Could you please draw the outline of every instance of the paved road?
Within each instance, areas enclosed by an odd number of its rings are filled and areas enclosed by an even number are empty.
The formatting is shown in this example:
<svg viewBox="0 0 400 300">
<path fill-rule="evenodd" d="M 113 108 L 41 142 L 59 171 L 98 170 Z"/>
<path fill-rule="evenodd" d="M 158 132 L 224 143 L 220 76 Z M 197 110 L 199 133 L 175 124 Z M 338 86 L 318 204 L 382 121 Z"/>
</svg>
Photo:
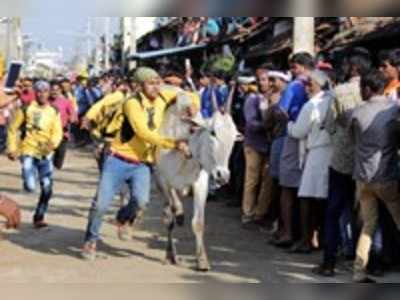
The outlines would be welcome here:
<svg viewBox="0 0 400 300">
<path fill-rule="evenodd" d="M 263 233 L 243 231 L 240 227 L 238 209 L 226 208 L 223 204 L 211 203 L 207 209 L 207 226 L 206 239 L 213 270 L 206 274 L 194 272 L 194 240 L 188 224 L 177 232 L 178 250 L 182 256 L 181 266 L 177 267 L 163 265 L 165 240 L 165 230 L 160 220 L 161 205 L 156 192 L 153 193 L 151 206 L 145 217 L 143 224 L 136 230 L 132 241 L 122 242 L 117 239 L 114 226 L 106 222 L 103 228 L 104 241 L 99 247 L 103 258 L 94 262 L 86 262 L 79 259 L 79 254 L 91 200 L 96 188 L 98 177 L 96 166 L 89 152 L 78 152 L 72 149 L 68 155 L 65 170 L 56 173 L 54 195 L 48 217 L 50 229 L 42 231 L 36 231 L 32 228 L 31 219 L 37 196 L 24 194 L 21 190 L 19 164 L 10 162 L 0 156 L 0 192 L 8 194 L 17 199 L 23 210 L 23 226 L 19 232 L 6 232 L 4 239 L 0 243 L 0 282 L 5 283 L 143 283 L 217 282 L 284 283 L 319 283 L 322 279 L 312 276 L 310 270 L 318 259 L 318 254 L 310 257 L 290 256 L 267 245 L 266 237 Z M 350 280 L 349 274 L 343 273 L 337 278 L 323 282 L 345 282 Z M 399 276 L 393 274 L 385 278 L 386 282 L 400 282 Z M 187 216 L 191 215 L 191 203 L 187 200 Z M 117 208 L 115 205 L 107 218 L 111 219 Z"/>
</svg>

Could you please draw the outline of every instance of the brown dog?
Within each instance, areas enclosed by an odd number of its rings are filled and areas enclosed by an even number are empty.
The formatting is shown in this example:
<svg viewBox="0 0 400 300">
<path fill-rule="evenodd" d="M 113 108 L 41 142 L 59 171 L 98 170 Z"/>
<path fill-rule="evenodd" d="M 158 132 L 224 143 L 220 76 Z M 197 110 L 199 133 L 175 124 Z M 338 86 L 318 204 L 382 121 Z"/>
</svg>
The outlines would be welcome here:
<svg viewBox="0 0 400 300">
<path fill-rule="evenodd" d="M 17 229 L 19 226 L 21 222 L 21 213 L 20 208 L 19 208 L 17 203 L 9 197 L 3 194 L 0 194 L 0 216 L 2 216 L 7 220 L 6 227 L 8 229 Z"/>
</svg>

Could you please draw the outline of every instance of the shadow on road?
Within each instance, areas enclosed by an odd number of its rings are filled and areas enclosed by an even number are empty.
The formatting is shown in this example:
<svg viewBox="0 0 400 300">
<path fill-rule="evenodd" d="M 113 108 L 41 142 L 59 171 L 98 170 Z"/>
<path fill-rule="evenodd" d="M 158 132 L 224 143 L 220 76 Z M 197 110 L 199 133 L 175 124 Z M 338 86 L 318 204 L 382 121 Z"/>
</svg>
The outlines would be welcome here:
<svg viewBox="0 0 400 300">
<path fill-rule="evenodd" d="M 47 255 L 58 256 L 67 256 L 78 259 L 81 259 L 80 255 L 84 237 L 85 231 L 51 224 L 48 229 L 38 230 L 34 229 L 31 224 L 23 223 L 19 232 L 10 234 L 7 235 L 7 239 L 11 242 L 22 248 L 32 251 Z M 157 263 L 162 263 L 159 259 L 152 257 L 140 252 L 135 251 L 131 249 L 114 247 L 102 241 L 99 242 L 100 257 L 105 259 L 109 257 L 119 258 L 138 257 Z"/>
</svg>

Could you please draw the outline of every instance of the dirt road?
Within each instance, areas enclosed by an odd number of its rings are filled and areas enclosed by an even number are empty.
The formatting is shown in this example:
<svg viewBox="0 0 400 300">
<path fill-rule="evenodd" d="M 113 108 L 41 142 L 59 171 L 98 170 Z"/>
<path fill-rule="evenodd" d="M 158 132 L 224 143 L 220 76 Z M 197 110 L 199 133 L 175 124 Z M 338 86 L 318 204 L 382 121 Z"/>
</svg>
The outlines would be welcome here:
<svg viewBox="0 0 400 300">
<path fill-rule="evenodd" d="M 143 224 L 136 230 L 132 241 L 126 242 L 119 241 L 116 235 L 114 226 L 106 222 L 103 227 L 103 242 L 99 247 L 103 258 L 94 262 L 82 261 L 79 256 L 91 200 L 95 192 L 98 176 L 96 166 L 90 153 L 71 150 L 68 155 L 65 170 L 56 172 L 54 193 L 47 220 L 51 226 L 48 230 L 36 231 L 32 228 L 31 219 L 38 195 L 26 195 L 21 191 L 20 168 L 19 163 L 8 162 L 5 157 L 0 157 L 0 192 L 9 194 L 16 199 L 23 209 L 23 226 L 19 232 L 5 232 L 4 238 L 0 243 L 0 282 L 5 283 L 166 283 L 193 282 L 256 282 L 272 283 L 303 282 L 314 283 L 321 282 L 321 278 L 313 277 L 310 270 L 318 258 L 319 254 L 309 257 L 291 256 L 268 245 L 266 234 L 255 232 L 248 232 L 241 229 L 239 210 L 228 208 L 222 203 L 210 203 L 207 209 L 207 228 L 206 239 L 213 270 L 205 275 L 194 271 L 194 241 L 189 224 L 177 231 L 178 251 L 182 256 L 182 264 L 178 267 L 164 265 L 165 230 L 161 222 L 161 205 L 156 193 L 153 193 L 152 202 Z M 348 282 L 351 276 L 345 273 L 336 278 L 326 282 Z M 400 282 L 394 273 L 386 278 L 386 282 Z M 187 216 L 191 216 L 191 202 L 187 201 Z M 111 219 L 117 209 L 116 205 L 106 218 Z"/>
</svg>

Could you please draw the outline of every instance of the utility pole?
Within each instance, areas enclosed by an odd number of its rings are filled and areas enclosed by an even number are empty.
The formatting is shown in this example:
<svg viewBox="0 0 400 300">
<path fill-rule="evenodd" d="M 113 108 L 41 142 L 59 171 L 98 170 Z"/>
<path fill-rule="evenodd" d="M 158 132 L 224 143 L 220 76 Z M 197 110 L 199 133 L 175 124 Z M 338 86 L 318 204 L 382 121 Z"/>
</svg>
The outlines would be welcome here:
<svg viewBox="0 0 400 300">
<path fill-rule="evenodd" d="M 92 21 L 91 17 L 88 17 L 87 24 L 87 62 L 90 63 L 92 54 Z"/>
<path fill-rule="evenodd" d="M 16 59 L 20 61 L 24 60 L 23 59 L 24 51 L 24 46 L 22 30 L 21 18 L 19 17 L 14 17 L 13 19 L 13 23 L 15 32 L 16 44 Z"/>
<path fill-rule="evenodd" d="M 122 65 L 123 69 L 130 69 L 135 67 L 134 63 L 131 63 L 129 59 L 130 56 L 136 53 L 136 21 L 137 23 L 136 17 L 122 17 L 121 20 L 122 45 Z"/>
<path fill-rule="evenodd" d="M 296 53 L 304 51 L 308 52 L 314 56 L 315 54 L 315 17 L 294 17 L 294 35 L 293 40 L 294 42 L 293 53 Z M 299 0 L 294 2 L 300 2 Z"/>
<path fill-rule="evenodd" d="M 110 68 L 110 48 L 111 42 L 110 31 L 111 21 L 110 17 L 106 17 L 104 21 L 104 39 L 105 43 L 104 48 L 105 46 L 104 53 L 104 66 L 106 70 L 109 70 Z"/>
<path fill-rule="evenodd" d="M 6 61 L 9 62 L 12 60 L 23 60 L 23 40 L 21 24 L 21 18 L 17 17 L 11 17 L 6 19 L 6 41 L 5 39 L 6 47 Z"/>
</svg>

